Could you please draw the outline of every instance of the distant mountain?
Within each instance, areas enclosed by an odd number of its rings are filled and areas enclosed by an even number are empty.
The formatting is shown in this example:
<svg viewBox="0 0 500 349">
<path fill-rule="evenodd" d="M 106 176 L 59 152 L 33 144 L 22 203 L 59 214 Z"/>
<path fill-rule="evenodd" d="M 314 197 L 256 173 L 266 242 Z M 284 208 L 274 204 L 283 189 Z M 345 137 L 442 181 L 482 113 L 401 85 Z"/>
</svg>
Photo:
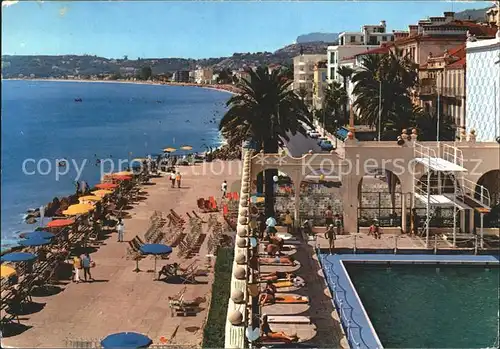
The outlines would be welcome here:
<svg viewBox="0 0 500 349">
<path fill-rule="evenodd" d="M 311 33 L 298 36 L 296 40 L 296 43 L 301 44 L 305 43 L 318 42 L 325 42 L 332 43 L 337 41 L 338 39 L 339 34 L 337 33 L 327 33 L 313 32 L 315 33 Z"/>
<path fill-rule="evenodd" d="M 246 67 L 274 64 L 290 64 L 295 56 L 299 55 L 302 47 L 304 53 L 322 53 L 326 55 L 327 43 L 323 42 L 308 42 L 310 43 L 288 45 L 273 52 L 235 53 L 230 57 L 224 57 L 200 59 L 168 58 L 144 58 L 135 60 L 123 59 L 110 59 L 102 57 L 87 55 L 35 56 L 16 56 L 2 55 L 2 78 L 14 78 L 33 75 L 40 78 L 55 77 L 62 77 L 70 75 L 76 75 L 85 76 L 106 74 L 133 75 L 143 67 L 150 66 L 154 75 L 163 74 L 168 75 L 177 70 L 194 70 L 197 66 L 212 67 L 216 70 L 228 69 L 235 70 Z"/>
<path fill-rule="evenodd" d="M 455 13 L 455 18 L 461 20 L 467 20 L 484 21 L 485 19 L 486 11 L 492 7 L 486 7 L 488 8 L 478 9 L 470 9 Z"/>
</svg>

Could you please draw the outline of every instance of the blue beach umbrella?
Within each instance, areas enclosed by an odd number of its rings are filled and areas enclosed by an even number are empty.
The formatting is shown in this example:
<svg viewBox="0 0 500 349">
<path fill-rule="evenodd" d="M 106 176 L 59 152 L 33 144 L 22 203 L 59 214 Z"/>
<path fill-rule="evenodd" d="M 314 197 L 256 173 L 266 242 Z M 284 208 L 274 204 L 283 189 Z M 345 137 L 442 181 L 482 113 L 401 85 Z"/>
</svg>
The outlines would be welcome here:
<svg viewBox="0 0 500 349">
<path fill-rule="evenodd" d="M 53 233 L 45 231 L 32 231 L 34 232 L 30 232 L 22 233 L 21 232 L 20 237 L 24 239 L 50 239 L 54 237 L 55 236 Z"/>
<path fill-rule="evenodd" d="M 20 241 L 19 243 L 21 246 L 32 247 L 42 246 L 47 245 L 52 243 L 53 242 L 49 239 L 47 239 L 36 237 L 35 238 L 31 238 L 24 240 Z"/>
<path fill-rule="evenodd" d="M 154 274 L 156 277 L 156 256 L 159 255 L 166 255 L 172 253 L 172 247 L 162 244 L 145 244 L 140 247 L 140 249 L 141 253 L 147 255 L 153 255 L 155 256 L 154 269 Z"/>
<path fill-rule="evenodd" d="M 26 262 L 35 260 L 37 257 L 35 254 L 23 252 L 13 252 L 4 255 L 0 257 L 1 262 Z"/>
<path fill-rule="evenodd" d="M 133 332 L 122 332 L 109 335 L 101 341 L 101 346 L 106 349 L 113 348 L 147 348 L 152 344 L 152 340 L 148 337 L 142 334 L 137 333 Z"/>
</svg>

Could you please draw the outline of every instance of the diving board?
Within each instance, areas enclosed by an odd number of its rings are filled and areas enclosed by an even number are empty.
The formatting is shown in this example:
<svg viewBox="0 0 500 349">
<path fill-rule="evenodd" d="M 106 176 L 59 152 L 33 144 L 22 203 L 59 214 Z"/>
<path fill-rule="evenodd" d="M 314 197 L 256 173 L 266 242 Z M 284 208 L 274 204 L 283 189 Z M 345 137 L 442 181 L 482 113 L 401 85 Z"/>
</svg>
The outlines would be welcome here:
<svg viewBox="0 0 500 349">
<path fill-rule="evenodd" d="M 461 210 L 470 209 L 472 208 L 463 202 L 464 201 L 453 200 L 453 197 L 448 195 L 429 195 L 429 197 L 418 193 L 414 193 L 415 197 L 416 198 L 426 204 L 428 199 L 431 206 L 450 207 L 454 206 Z"/>
<path fill-rule="evenodd" d="M 418 157 L 414 159 L 414 161 L 423 165 L 434 171 L 439 172 L 467 172 L 469 171 L 465 168 L 442 158 L 434 157 L 430 157 L 424 158 Z"/>
</svg>

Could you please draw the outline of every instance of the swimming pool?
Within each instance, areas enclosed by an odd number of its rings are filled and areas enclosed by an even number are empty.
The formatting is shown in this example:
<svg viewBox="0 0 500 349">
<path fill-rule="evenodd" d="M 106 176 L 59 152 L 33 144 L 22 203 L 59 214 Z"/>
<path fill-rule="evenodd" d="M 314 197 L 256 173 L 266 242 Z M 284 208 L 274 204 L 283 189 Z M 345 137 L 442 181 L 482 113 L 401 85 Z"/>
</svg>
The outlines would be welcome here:
<svg viewBox="0 0 500 349">
<path fill-rule="evenodd" d="M 382 347 L 401 348 L 438 348 L 480 348 L 493 347 L 497 340 L 498 316 L 498 289 L 500 271 L 497 257 L 490 256 L 438 255 L 332 255 L 320 254 L 320 260 L 337 309 L 341 316 L 343 326 L 352 348 L 378 348 Z"/>
</svg>

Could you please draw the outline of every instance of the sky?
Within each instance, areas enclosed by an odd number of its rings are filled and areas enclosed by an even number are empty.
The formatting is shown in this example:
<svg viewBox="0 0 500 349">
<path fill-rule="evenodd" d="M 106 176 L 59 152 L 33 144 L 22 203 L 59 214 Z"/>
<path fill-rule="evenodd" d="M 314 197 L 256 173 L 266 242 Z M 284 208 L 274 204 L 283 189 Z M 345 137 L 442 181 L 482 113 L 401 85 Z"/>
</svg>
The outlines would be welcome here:
<svg viewBox="0 0 500 349">
<path fill-rule="evenodd" d="M 274 51 L 295 41 L 297 36 L 313 32 L 328 32 L 359 31 L 363 24 L 376 24 L 385 19 L 389 30 L 406 30 L 407 26 L 429 16 L 440 16 L 445 11 L 459 11 L 472 8 L 482 8 L 491 6 L 493 2 L 420 1 L 352 2 L 330 1 L 321 2 L 303 1 L 231 1 L 45 1 L 2 1 L 2 54 L 21 55 L 42 55 L 87 54 L 119 59 L 126 54 L 130 59 L 179 57 L 186 58 L 203 58 L 229 56 L 236 52 Z"/>
</svg>

